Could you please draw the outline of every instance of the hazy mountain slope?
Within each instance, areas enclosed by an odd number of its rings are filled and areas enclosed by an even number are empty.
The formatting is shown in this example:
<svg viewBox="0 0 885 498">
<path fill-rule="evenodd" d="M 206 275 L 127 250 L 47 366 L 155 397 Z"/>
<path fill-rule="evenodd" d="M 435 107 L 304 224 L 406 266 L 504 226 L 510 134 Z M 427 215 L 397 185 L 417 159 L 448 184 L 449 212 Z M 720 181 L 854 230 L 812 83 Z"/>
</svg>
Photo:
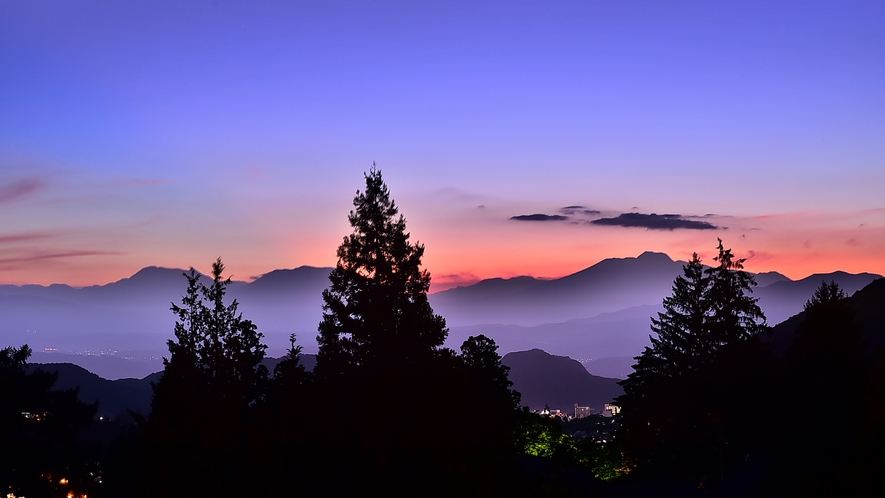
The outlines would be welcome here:
<svg viewBox="0 0 885 498">
<path fill-rule="evenodd" d="M 626 356 L 622 357 L 606 357 L 595 359 L 582 361 L 585 368 L 590 373 L 597 376 L 620 379 L 626 379 L 629 374 L 633 372 L 633 366 L 636 362 L 633 356 Z"/>
<path fill-rule="evenodd" d="M 673 261 L 665 254 L 645 252 L 637 258 L 607 259 L 579 272 L 556 280 L 541 280 L 521 278 L 480 282 L 471 286 L 454 288 L 431 295 L 430 299 L 435 311 L 447 318 L 449 326 L 466 326 L 484 324 L 510 324 L 530 326 L 588 317 L 636 306 L 657 304 L 670 289 L 675 278 L 682 270 L 682 263 Z"/>
<path fill-rule="evenodd" d="M 635 356 L 648 342 L 650 318 L 660 310 L 660 306 L 640 306 L 614 312 L 601 314 L 595 317 L 556 323 L 550 323 L 529 327 L 514 325 L 479 325 L 464 327 L 452 327 L 447 345 L 456 349 L 467 337 L 483 334 L 495 340 L 501 353 L 539 348 L 556 355 L 566 355 L 574 358 L 587 359 L 596 359 L 604 357 Z"/>
<path fill-rule="evenodd" d="M 812 295 L 815 289 L 823 282 L 835 281 L 849 296 L 882 276 L 868 273 L 854 274 L 838 271 L 830 274 L 815 274 L 797 281 L 779 281 L 765 287 L 757 286 L 753 296 L 760 298 L 760 305 L 766 314 L 769 324 L 777 324 L 801 311 L 805 303 Z"/>
<path fill-rule="evenodd" d="M 782 281 L 790 281 L 790 279 L 784 275 L 774 271 L 769 271 L 771 272 L 766 272 L 755 274 L 755 280 L 758 287 L 765 287 L 774 283 Z"/>
<path fill-rule="evenodd" d="M 0 336 L 9 344 L 29 343 L 37 352 L 51 346 L 63 351 L 146 350 L 156 355 L 165 351 L 165 339 L 171 338 L 175 319 L 170 310 L 171 302 L 178 303 L 186 290 L 187 282 L 181 269 L 149 267 L 141 270 L 129 278 L 105 285 L 75 288 L 65 285 L 40 286 L 34 285 L 17 286 L 7 285 L 0 286 L 0 315 L 5 319 L 0 324 Z M 241 312 L 258 325 L 276 354 L 282 354 L 287 346 L 289 333 L 297 333 L 302 344 L 312 344 L 321 315 L 321 292 L 327 287 L 329 268 L 302 267 L 291 270 L 278 270 L 267 274 L 250 283 L 233 281 L 228 296 L 239 300 Z"/>
<path fill-rule="evenodd" d="M 96 355 L 53 353 L 47 353 L 37 351 L 30 357 L 29 362 L 35 364 L 71 364 L 79 366 L 103 378 L 112 380 L 128 378 L 143 378 L 163 369 L 162 355 L 168 356 L 168 351 L 158 351 L 156 356 L 150 357 L 139 356 L 135 359 L 125 359 L 130 352 L 121 352 L 117 355 Z"/>
<path fill-rule="evenodd" d="M 885 279 L 879 278 L 852 294 L 848 292 L 845 294 L 850 294 L 849 301 L 856 314 L 856 321 L 862 328 L 863 333 L 869 342 L 868 347 L 870 354 L 874 354 L 875 348 L 880 347 L 885 348 Z M 792 343 L 796 330 L 805 319 L 805 313 L 801 312 L 780 323 L 773 328 L 770 335 L 770 339 L 779 353 L 786 351 Z M 810 292 L 804 301 L 811 298 Z M 815 284 L 815 289 L 820 283 Z"/>
<path fill-rule="evenodd" d="M 267 337 L 266 341 L 274 355 L 282 355 L 289 346 L 288 335 L 295 332 L 299 343 L 307 347 L 311 352 L 315 351 L 315 339 L 322 312 L 322 291 L 328 287 L 330 268 L 303 267 L 289 270 L 275 270 L 250 283 L 231 289 L 230 296 L 237 299 L 244 316 L 252 320 Z"/>
<path fill-rule="evenodd" d="M 600 413 L 606 404 L 624 392 L 617 383 L 618 379 L 603 378 L 591 375 L 579 362 L 564 356 L 555 356 L 538 349 L 509 353 L 503 357 L 502 362 L 510 368 L 510 379 L 514 384 L 514 388 L 522 394 L 522 404 L 533 409 L 543 409 L 546 404 L 552 409 L 559 409 L 572 412 L 575 404 L 592 407 L 594 413 Z"/>
<path fill-rule="evenodd" d="M 532 327 L 548 323 L 558 323 L 644 305 L 660 306 L 663 298 L 671 294 L 673 281 L 682 273 L 683 262 L 672 260 L 665 254 L 647 252 L 635 258 L 608 259 L 579 272 L 559 279 L 547 281 L 521 278 L 506 280 L 483 281 L 471 286 L 454 288 L 431 295 L 431 302 L 437 312 L 446 317 L 450 327 L 461 327 L 489 324 L 506 324 Z M 834 280 L 850 294 L 881 276 L 867 273 L 854 275 L 843 272 L 813 275 L 795 282 L 776 272 L 768 272 L 759 275 L 754 295 L 760 298 L 760 305 L 771 323 L 778 323 L 801 310 L 803 304 L 822 280 Z"/>
<path fill-rule="evenodd" d="M 660 308 L 662 299 L 671 293 L 672 282 L 682 271 L 682 264 L 663 254 L 646 252 L 636 258 L 608 259 L 577 273 L 553 281 L 525 277 L 492 279 L 430 295 L 435 311 L 446 318 L 452 333 L 447 345 L 457 348 L 468 335 L 485 334 L 499 342 L 502 353 L 537 348 L 581 358 L 630 357 L 637 355 L 648 340 L 650 317 Z M 174 317 L 169 309 L 172 302 L 179 302 L 187 287 L 182 269 L 147 267 L 128 278 L 106 285 L 76 288 L 65 285 L 0 285 L 0 336 L 7 345 L 29 344 L 37 353 L 50 346 L 64 353 L 110 352 L 135 358 L 128 363 L 116 362 L 99 357 L 65 357 L 64 361 L 75 362 L 109 377 L 137 376 L 157 368 L 157 358 L 166 354 L 165 341 L 172 337 Z M 257 323 L 272 356 L 285 355 L 289 335 L 294 332 L 307 353 L 316 353 L 316 328 L 322 313 L 321 293 L 328 285 L 329 268 L 304 267 L 273 271 L 251 282 L 234 282 L 229 289 L 229 298 L 236 298 L 245 317 Z M 867 285 L 876 275 L 852 275 L 842 272 L 814 276 L 794 282 L 775 272 L 758 275 L 761 284 L 755 291 L 772 324 L 798 312 L 820 281 L 833 279 L 849 292 Z"/>
</svg>

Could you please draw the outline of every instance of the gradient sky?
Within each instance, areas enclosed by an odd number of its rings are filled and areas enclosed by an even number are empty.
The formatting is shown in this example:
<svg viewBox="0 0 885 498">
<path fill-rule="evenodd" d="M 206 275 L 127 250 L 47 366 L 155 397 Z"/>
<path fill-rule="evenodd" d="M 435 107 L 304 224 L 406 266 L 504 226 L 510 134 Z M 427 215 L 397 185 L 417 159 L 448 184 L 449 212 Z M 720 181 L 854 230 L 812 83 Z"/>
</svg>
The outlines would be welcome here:
<svg viewBox="0 0 885 498">
<path fill-rule="evenodd" d="M 413 237 L 426 245 L 425 263 L 438 288 L 494 276 L 563 276 L 610 257 L 635 256 L 647 249 L 686 259 L 694 250 L 710 260 L 719 236 L 755 271 L 778 270 L 793 278 L 835 270 L 885 272 L 885 2 L 776 2 L 764 1 L 392 2 L 60 1 L 0 0 L 0 283 L 107 284 L 149 265 L 207 268 L 220 255 L 236 279 L 246 279 L 277 268 L 335 265 L 335 248 L 350 230 L 345 218 L 364 172 L 376 161 L 407 221 Z M 719 227 L 711 230 L 603 226 L 590 221 L 632 213 L 678 214 Z M 597 213 L 570 214 L 568 220 L 518 221 L 511 216 L 535 214 L 562 215 L 560 208 L 578 205 Z"/>
</svg>

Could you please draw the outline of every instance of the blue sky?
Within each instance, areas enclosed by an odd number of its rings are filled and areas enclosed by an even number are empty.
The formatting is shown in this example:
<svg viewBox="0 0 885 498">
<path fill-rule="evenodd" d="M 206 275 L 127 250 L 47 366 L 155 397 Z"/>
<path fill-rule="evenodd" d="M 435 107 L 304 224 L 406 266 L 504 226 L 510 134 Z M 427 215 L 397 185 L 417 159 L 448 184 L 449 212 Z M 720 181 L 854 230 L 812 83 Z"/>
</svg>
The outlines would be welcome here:
<svg viewBox="0 0 885 498">
<path fill-rule="evenodd" d="M 219 254 L 241 279 L 281 267 L 334 264 L 334 249 L 349 229 L 345 217 L 364 170 L 377 161 L 416 238 L 427 244 L 428 269 L 455 282 L 499 275 L 560 276 L 609 257 L 633 256 L 648 248 L 683 258 L 692 251 L 711 252 L 719 235 L 758 270 L 779 269 L 793 276 L 838 269 L 885 272 L 878 256 L 885 247 L 885 30 L 885 5 L 880 2 L 335 2 L 51 2 L 3 0 L 0 11 L 0 280 L 14 283 L 37 282 L 101 283 L 128 276 L 147 264 L 207 267 Z M 512 221 L 511 215 L 554 213 L 568 205 L 581 205 L 611 217 L 630 212 L 717 216 L 719 232 L 598 227 L 574 220 L 559 224 Z"/>
</svg>

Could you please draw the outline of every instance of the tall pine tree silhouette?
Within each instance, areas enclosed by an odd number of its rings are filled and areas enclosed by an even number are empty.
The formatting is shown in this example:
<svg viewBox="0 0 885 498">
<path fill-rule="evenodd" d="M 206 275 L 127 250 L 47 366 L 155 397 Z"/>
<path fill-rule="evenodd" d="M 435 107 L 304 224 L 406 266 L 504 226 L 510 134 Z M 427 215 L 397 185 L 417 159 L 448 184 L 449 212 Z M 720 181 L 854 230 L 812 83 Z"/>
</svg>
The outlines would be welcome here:
<svg viewBox="0 0 885 498">
<path fill-rule="evenodd" d="M 425 246 L 411 242 L 404 217 L 400 215 L 379 170 L 374 167 L 365 175 L 365 190 L 357 192 L 348 218 L 353 230 L 337 250 L 338 262 L 330 277 L 331 286 L 323 294 L 323 318 L 318 328 L 318 353 L 313 386 L 317 405 L 330 408 L 319 422 L 318 438 L 310 446 L 317 460 L 328 463 L 317 474 L 317 490 L 325 494 L 373 493 L 382 496 L 489 495 L 503 492 L 501 479 L 514 445 L 510 441 L 516 395 L 512 392 L 494 342 L 485 338 L 468 341 L 463 357 L 442 346 L 448 332 L 443 318 L 434 313 L 427 298 L 431 275 L 420 267 Z M 479 409 L 490 416 L 505 415 L 493 420 L 464 416 L 465 407 Z"/>
<path fill-rule="evenodd" d="M 354 231 L 346 237 L 337 252 L 338 263 L 330 275 L 331 287 L 323 292 L 324 312 L 317 339 L 319 346 L 316 369 L 317 375 L 329 377 L 343 374 L 359 366 L 362 371 L 382 369 L 412 367 L 431 361 L 442 345 L 448 333 L 444 318 L 433 313 L 427 297 L 430 284 L 430 273 L 420 268 L 425 246 L 410 243 L 405 220 L 392 199 L 379 171 L 374 167 L 365 175 L 366 187 L 364 192 L 358 191 L 353 201 L 354 208 L 347 217 Z"/>
<path fill-rule="evenodd" d="M 727 445 L 724 436 L 728 431 L 723 413 L 728 411 L 723 386 L 735 382 L 733 370 L 723 366 L 731 364 L 736 351 L 766 327 L 765 317 L 751 293 L 755 282 L 752 275 L 743 270 L 743 259 L 735 259 L 730 249 L 725 249 L 720 238 L 715 259 L 717 266 L 705 268 L 697 254 L 684 266 L 683 274 L 674 281 L 672 295 L 663 300 L 664 311 L 652 319 L 650 344 L 636 360 L 633 372 L 621 384 L 626 393 L 617 399 L 622 408 L 621 433 L 628 447 L 627 453 L 633 465 L 665 475 L 678 475 L 695 478 L 711 471 L 709 462 L 720 461 L 724 450 L 711 453 L 708 449 Z"/>
</svg>

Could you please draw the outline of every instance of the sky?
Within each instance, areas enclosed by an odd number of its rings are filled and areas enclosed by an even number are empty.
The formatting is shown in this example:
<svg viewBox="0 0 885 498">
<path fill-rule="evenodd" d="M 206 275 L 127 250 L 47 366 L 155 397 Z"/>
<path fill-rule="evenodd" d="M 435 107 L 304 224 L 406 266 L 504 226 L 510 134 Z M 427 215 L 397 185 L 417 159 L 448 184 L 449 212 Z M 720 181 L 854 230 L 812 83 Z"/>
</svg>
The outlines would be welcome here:
<svg viewBox="0 0 885 498">
<path fill-rule="evenodd" d="M 247 280 L 278 268 L 334 265 L 336 248 L 350 231 L 346 216 L 371 164 L 380 168 L 415 240 L 426 245 L 424 262 L 437 290 L 490 277 L 526 275 L 549 278 L 567 275 L 610 257 L 632 257 L 648 250 L 687 260 L 694 251 L 709 262 L 721 237 L 751 271 L 779 271 L 792 278 L 839 270 L 885 274 L 885 34 L 884 2 L 622 1 L 533 2 L 211 1 L 79 1 L 0 0 L 0 283 L 92 285 L 116 281 L 150 265 L 207 270 L 220 255 L 234 279 Z"/>
</svg>

